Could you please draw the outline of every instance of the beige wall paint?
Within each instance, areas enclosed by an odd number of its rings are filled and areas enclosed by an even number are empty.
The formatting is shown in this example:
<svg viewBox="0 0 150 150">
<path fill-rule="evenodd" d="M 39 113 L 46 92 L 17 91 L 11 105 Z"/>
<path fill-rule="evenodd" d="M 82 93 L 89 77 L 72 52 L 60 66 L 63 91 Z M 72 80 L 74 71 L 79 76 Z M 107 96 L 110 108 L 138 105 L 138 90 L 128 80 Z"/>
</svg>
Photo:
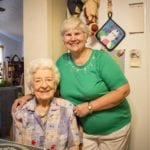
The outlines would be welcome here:
<svg viewBox="0 0 150 150">
<path fill-rule="evenodd" d="M 25 63 L 37 57 L 47 57 L 48 53 L 47 42 L 47 0 L 25 0 L 24 3 L 24 24 L 23 23 L 24 29 L 24 49 Z"/>
<path fill-rule="evenodd" d="M 62 39 L 60 35 L 60 31 L 61 25 L 63 21 L 66 17 L 66 0 L 53 0 L 52 3 L 52 20 L 53 21 L 49 22 L 49 26 L 51 23 L 52 27 L 52 29 L 53 30 L 49 31 L 49 36 L 52 35 L 52 40 L 51 38 L 52 44 L 52 50 L 51 48 L 53 60 L 56 61 L 61 54 L 65 51 L 65 49 Z"/>
<path fill-rule="evenodd" d="M 147 45 L 146 43 L 147 47 L 147 54 L 146 52 L 147 56 L 146 58 L 148 67 L 147 69 L 148 71 L 147 79 L 149 80 L 147 81 L 148 87 L 148 92 L 147 99 L 148 103 L 147 104 L 148 112 L 148 116 L 147 120 L 148 124 L 148 129 L 147 134 L 148 132 L 148 136 L 147 138 L 149 142 L 150 140 L 150 91 L 149 93 L 150 87 L 150 63 L 149 59 L 150 53 L 150 8 L 149 10 L 150 6 L 150 1 L 148 0 L 146 0 L 146 22 L 145 20 L 146 26 L 146 31 L 147 35 L 146 39 Z M 150 150 L 150 143 L 148 146 L 148 150 Z"/>
<path fill-rule="evenodd" d="M 60 31 L 60 26 L 62 22 L 66 16 L 66 8 L 61 6 L 65 6 L 66 1 L 64 0 L 59 1 L 59 0 L 52 1 L 50 0 L 25 0 L 23 5 L 24 9 L 23 14 L 24 14 L 23 18 L 24 32 L 24 52 L 25 68 L 27 67 L 28 63 L 32 60 L 36 58 L 43 57 L 50 57 L 55 61 L 60 55 L 64 50 L 62 39 L 61 40 L 59 29 Z M 25 85 L 25 93 L 29 92 L 28 88 Z"/>
<path fill-rule="evenodd" d="M 32 60 L 39 57 L 49 57 L 48 48 L 47 37 L 47 0 L 26 0 L 24 1 L 23 2 L 23 23 L 24 41 L 24 58 L 25 68 L 31 60 Z M 25 86 L 25 90 L 27 94 L 28 90 Z"/>
</svg>

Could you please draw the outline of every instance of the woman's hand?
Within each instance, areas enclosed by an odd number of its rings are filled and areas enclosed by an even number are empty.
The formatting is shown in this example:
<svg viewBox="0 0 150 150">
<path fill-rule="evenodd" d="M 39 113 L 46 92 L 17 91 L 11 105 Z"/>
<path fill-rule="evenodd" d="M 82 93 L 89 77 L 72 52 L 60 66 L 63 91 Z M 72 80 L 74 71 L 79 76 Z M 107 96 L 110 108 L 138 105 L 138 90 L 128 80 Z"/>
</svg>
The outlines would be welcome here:
<svg viewBox="0 0 150 150">
<path fill-rule="evenodd" d="M 79 117 L 83 117 L 89 114 L 93 111 L 101 111 L 103 110 L 112 108 L 120 104 L 125 97 L 127 97 L 130 92 L 130 88 L 128 83 L 125 84 L 120 87 L 119 87 L 115 90 L 111 91 L 107 94 L 94 100 L 90 101 L 90 107 L 92 108 L 89 108 L 89 104 L 88 102 L 86 103 L 80 104 L 76 106 L 75 106 L 73 110 L 75 115 Z"/>
<path fill-rule="evenodd" d="M 26 95 L 22 97 L 16 99 L 12 105 L 12 112 L 15 112 L 17 107 L 19 106 L 21 109 L 23 105 L 29 100 L 33 98 L 33 95 L 29 94 L 27 95 Z"/>
<path fill-rule="evenodd" d="M 83 117 L 89 114 L 90 113 L 88 107 L 88 102 L 81 104 L 75 106 L 73 109 L 74 114 L 79 117 Z"/>
</svg>

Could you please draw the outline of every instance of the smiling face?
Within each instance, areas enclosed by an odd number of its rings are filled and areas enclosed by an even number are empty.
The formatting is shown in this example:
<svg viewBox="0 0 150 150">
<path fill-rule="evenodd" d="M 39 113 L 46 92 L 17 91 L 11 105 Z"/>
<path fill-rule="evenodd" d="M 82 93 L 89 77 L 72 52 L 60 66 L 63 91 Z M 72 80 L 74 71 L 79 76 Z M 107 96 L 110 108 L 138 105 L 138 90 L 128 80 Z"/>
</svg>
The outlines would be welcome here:
<svg viewBox="0 0 150 150">
<path fill-rule="evenodd" d="M 85 34 L 82 30 L 77 28 L 78 29 L 71 29 L 65 32 L 63 36 L 64 43 L 67 48 L 68 49 L 69 49 L 71 53 L 78 52 L 84 49 L 85 48 L 86 40 L 87 39 Z"/>
<path fill-rule="evenodd" d="M 53 72 L 51 70 L 47 69 L 38 69 L 33 75 L 32 88 L 35 95 L 37 99 L 37 101 L 41 103 L 42 101 L 42 104 L 45 100 L 47 103 L 47 101 L 49 102 L 53 97 L 55 92 L 56 86 L 53 76 Z"/>
</svg>

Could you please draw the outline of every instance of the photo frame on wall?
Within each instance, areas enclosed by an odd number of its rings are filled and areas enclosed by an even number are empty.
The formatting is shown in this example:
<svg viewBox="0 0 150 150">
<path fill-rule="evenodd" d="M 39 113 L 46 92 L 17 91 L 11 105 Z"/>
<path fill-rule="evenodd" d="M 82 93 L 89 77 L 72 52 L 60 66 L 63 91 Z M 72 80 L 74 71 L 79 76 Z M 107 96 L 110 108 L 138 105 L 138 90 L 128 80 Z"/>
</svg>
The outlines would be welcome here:
<svg viewBox="0 0 150 150">
<path fill-rule="evenodd" d="M 138 49 L 133 49 L 131 50 L 130 51 L 130 58 L 129 56 L 130 60 L 130 67 L 135 68 L 140 68 L 141 66 L 141 51 Z"/>
<path fill-rule="evenodd" d="M 129 34 L 139 34 L 144 33 L 144 3 L 142 2 L 137 2 L 133 3 L 129 3 L 129 15 L 128 20 L 129 18 L 128 22 L 129 22 L 127 26 L 128 26 Z"/>
</svg>

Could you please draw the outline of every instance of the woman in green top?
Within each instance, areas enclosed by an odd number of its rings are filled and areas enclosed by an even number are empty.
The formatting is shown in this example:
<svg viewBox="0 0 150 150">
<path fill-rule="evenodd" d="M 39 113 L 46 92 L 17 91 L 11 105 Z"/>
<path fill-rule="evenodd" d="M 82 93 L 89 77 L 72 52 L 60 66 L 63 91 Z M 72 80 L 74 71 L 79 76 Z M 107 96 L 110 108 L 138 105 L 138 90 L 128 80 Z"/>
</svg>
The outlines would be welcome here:
<svg viewBox="0 0 150 150">
<path fill-rule="evenodd" d="M 68 51 L 62 55 L 57 61 L 56 64 L 60 72 L 61 78 L 59 88 L 60 96 L 65 99 L 66 99 L 75 105 L 73 110 L 75 114 L 79 119 L 83 128 L 83 150 L 127 150 L 128 146 L 130 129 L 131 115 L 130 109 L 128 103 L 126 99 L 130 91 L 129 85 L 127 80 L 122 72 L 120 68 L 114 61 L 109 54 L 105 52 L 100 50 L 96 50 L 86 47 L 86 43 L 89 33 L 88 27 L 77 17 L 70 17 L 69 19 L 65 20 L 62 26 L 61 30 L 61 34 L 65 45 Z M 15 102 L 15 105 L 22 102 L 18 101 Z M 29 99 L 30 96 L 26 97 L 25 99 Z"/>
</svg>

